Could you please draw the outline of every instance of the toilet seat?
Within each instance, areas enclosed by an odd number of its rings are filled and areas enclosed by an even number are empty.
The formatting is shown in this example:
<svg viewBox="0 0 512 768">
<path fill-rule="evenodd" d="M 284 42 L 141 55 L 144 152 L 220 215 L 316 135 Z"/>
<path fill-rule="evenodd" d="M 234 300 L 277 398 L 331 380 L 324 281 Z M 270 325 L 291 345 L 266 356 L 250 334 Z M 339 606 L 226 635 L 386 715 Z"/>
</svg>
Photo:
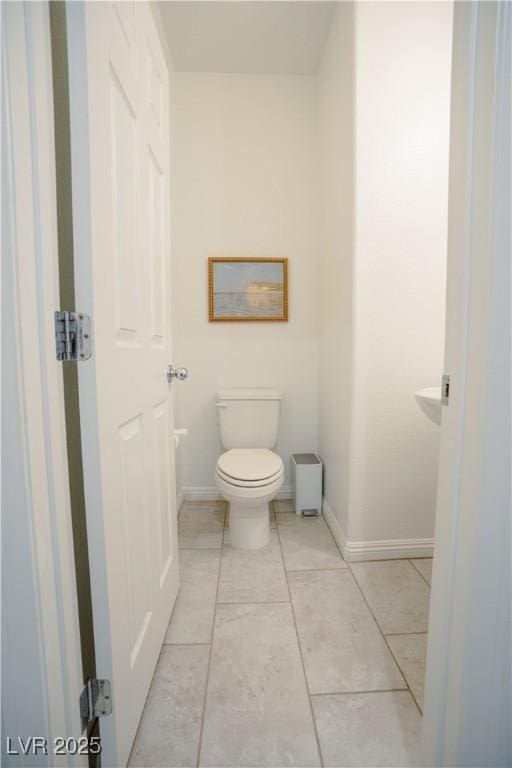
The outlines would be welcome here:
<svg viewBox="0 0 512 768">
<path fill-rule="evenodd" d="M 225 474 L 218 466 L 217 468 L 216 475 L 230 485 L 243 488 L 253 488 L 266 487 L 282 477 L 284 473 L 284 468 L 282 468 L 274 475 L 263 480 L 253 480 L 249 481 L 237 479 Z"/>
<path fill-rule="evenodd" d="M 216 486 L 226 500 L 237 505 L 252 506 L 258 506 L 265 505 L 272 499 L 273 499 L 281 487 L 284 479 L 284 471 L 280 472 L 273 478 L 262 485 L 248 484 L 242 485 L 243 481 L 226 480 L 217 469 L 215 476 Z"/>
<path fill-rule="evenodd" d="M 217 472 L 226 482 L 243 487 L 257 487 L 267 485 L 273 482 L 283 473 L 284 467 L 281 457 L 267 449 L 231 449 L 222 454 L 219 458 L 217 464 Z"/>
</svg>

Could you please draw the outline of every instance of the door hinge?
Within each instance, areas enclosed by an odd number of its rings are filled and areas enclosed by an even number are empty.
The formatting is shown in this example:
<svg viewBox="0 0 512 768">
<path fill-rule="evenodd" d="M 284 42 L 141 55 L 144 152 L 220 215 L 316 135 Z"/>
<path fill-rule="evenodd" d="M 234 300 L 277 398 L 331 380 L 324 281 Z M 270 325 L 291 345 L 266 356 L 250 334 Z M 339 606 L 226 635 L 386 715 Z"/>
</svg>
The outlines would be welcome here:
<svg viewBox="0 0 512 768">
<path fill-rule="evenodd" d="M 450 388 L 450 376 L 444 373 L 442 377 L 441 394 L 441 404 L 445 406 L 449 406 Z"/>
<path fill-rule="evenodd" d="M 65 311 L 55 311 L 55 326 L 56 356 L 59 361 L 83 361 L 89 359 L 92 355 L 92 344 L 91 319 L 87 314 Z"/>
<path fill-rule="evenodd" d="M 111 684 L 109 680 L 103 679 L 89 679 L 83 689 L 80 695 L 80 713 L 82 718 L 88 722 L 97 717 L 111 715 L 112 711 Z"/>
</svg>

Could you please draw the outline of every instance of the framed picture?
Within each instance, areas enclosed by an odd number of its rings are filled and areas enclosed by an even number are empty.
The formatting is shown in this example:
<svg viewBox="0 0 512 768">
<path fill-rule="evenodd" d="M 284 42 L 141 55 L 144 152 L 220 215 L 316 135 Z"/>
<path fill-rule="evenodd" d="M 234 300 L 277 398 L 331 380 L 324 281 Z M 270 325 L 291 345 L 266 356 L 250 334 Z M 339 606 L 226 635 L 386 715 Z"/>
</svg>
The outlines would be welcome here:
<svg viewBox="0 0 512 768">
<path fill-rule="evenodd" d="M 210 257 L 209 262 L 209 321 L 288 321 L 288 305 L 287 258 L 246 258 Z"/>
</svg>

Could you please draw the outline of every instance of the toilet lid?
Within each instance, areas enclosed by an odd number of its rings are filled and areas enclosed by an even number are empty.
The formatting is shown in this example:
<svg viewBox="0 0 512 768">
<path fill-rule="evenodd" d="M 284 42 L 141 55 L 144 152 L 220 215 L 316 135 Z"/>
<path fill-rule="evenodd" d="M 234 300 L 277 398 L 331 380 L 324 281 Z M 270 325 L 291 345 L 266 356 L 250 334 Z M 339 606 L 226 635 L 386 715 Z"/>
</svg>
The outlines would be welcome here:
<svg viewBox="0 0 512 768">
<path fill-rule="evenodd" d="M 283 465 L 281 458 L 275 453 L 266 449 L 231 449 L 221 455 L 218 461 L 218 467 L 224 474 L 238 480 L 251 481 L 264 480 L 272 477 L 280 471 Z"/>
</svg>

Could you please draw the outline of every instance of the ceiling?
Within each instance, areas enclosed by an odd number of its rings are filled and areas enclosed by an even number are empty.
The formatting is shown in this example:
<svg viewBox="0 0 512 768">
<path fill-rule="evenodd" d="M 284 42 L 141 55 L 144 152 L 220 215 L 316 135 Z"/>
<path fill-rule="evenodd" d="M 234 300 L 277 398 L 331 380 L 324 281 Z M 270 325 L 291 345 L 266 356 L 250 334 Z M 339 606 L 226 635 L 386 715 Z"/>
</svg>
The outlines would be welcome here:
<svg viewBox="0 0 512 768">
<path fill-rule="evenodd" d="M 313 2 L 270 0 L 248 0 L 221 2 L 214 0 L 190 0 L 186 2 L 163 0 L 159 5 L 175 69 L 179 71 L 227 73 L 276 74 L 312 74 L 316 72 L 323 53 L 336 3 L 317 0 Z"/>
</svg>

